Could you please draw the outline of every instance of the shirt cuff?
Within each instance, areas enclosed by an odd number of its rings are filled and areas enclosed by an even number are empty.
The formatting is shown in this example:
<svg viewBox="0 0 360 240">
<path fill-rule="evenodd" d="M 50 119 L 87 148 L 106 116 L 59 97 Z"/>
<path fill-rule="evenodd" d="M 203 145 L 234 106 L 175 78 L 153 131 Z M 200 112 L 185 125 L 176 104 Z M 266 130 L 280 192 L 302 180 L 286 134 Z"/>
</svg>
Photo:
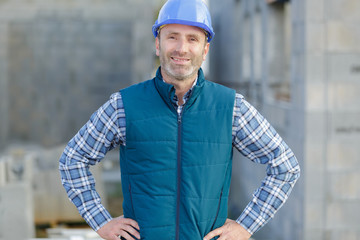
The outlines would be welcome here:
<svg viewBox="0 0 360 240">
<path fill-rule="evenodd" d="M 243 212 L 236 221 L 238 223 L 242 226 L 252 235 L 256 232 L 262 227 L 266 224 L 267 220 L 263 218 L 260 214 L 260 212 L 258 206 L 252 202 L 250 202 L 247 206 Z"/>
<path fill-rule="evenodd" d="M 91 228 L 95 231 L 97 231 L 107 223 L 112 220 L 112 218 L 110 214 L 105 208 L 102 204 L 99 204 L 95 206 L 90 210 L 85 212 L 84 216 L 83 217 L 84 219 Z"/>
</svg>

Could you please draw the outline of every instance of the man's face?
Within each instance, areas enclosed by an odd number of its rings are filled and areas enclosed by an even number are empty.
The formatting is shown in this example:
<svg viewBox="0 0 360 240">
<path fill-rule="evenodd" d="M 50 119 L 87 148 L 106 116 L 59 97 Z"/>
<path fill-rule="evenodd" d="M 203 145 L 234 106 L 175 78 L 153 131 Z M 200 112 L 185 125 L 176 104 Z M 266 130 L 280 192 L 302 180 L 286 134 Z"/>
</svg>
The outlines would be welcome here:
<svg viewBox="0 0 360 240">
<path fill-rule="evenodd" d="M 160 60 L 162 72 L 165 82 L 168 78 L 179 81 L 192 78 L 193 81 L 196 78 L 198 70 L 205 59 L 209 49 L 209 44 L 206 40 L 206 36 L 203 30 L 197 27 L 177 24 L 168 24 L 163 27 L 160 32 L 160 36 L 156 40 L 156 53 Z"/>
</svg>

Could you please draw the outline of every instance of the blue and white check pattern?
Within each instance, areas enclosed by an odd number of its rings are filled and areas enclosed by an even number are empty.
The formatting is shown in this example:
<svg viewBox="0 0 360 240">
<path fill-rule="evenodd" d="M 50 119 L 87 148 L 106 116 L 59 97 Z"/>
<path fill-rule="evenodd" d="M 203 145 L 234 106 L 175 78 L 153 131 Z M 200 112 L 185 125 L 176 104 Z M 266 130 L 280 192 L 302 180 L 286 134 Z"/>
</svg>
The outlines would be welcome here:
<svg viewBox="0 0 360 240">
<path fill-rule="evenodd" d="M 237 94 L 234 111 L 233 132 L 233 146 L 245 156 L 254 162 L 263 164 L 267 164 L 266 177 L 262 182 L 260 187 L 254 192 L 252 201 L 248 204 L 243 212 L 236 221 L 248 230 L 252 234 L 258 230 L 270 220 L 284 203 L 287 199 L 293 187 L 300 175 L 300 168 L 294 154 L 265 118 L 259 114 L 257 110 Z"/>
<path fill-rule="evenodd" d="M 254 192 L 252 200 L 236 221 L 252 234 L 258 230 L 270 220 L 287 199 L 300 174 L 300 169 L 294 154 L 272 127 L 240 94 L 236 94 L 233 117 L 233 146 L 245 156 L 256 163 L 267 164 L 267 176 L 262 182 L 260 187 Z M 90 119 L 70 141 L 62 154 L 59 167 L 63 184 L 70 199 L 75 205 L 86 222 L 96 231 L 113 218 L 101 203 L 101 199 L 95 189 L 95 181 L 89 170 L 89 166 L 94 165 L 102 160 L 107 152 L 119 145 L 126 145 L 126 128 L 125 113 L 120 92 L 113 94 L 108 101 L 93 114 Z"/>
</svg>

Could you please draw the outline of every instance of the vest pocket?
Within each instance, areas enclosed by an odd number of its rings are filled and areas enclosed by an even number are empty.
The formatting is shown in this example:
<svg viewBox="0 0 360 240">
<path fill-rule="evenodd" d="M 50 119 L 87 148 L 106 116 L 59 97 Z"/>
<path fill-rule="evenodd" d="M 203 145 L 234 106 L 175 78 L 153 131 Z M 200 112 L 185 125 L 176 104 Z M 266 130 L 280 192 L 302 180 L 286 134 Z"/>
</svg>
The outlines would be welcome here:
<svg viewBox="0 0 360 240">
<path fill-rule="evenodd" d="M 214 221 L 211 227 L 211 230 L 215 230 L 213 229 L 217 220 L 220 209 L 222 194 L 223 194 L 223 190 L 222 188 L 220 195 L 217 209 Z"/>
</svg>

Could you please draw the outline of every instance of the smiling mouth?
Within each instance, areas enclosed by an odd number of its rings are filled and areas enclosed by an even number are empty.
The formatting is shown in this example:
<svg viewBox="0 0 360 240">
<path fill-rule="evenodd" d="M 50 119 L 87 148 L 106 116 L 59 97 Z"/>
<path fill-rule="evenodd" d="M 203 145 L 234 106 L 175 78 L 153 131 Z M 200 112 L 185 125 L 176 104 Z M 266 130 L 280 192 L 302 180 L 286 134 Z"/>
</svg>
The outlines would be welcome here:
<svg viewBox="0 0 360 240">
<path fill-rule="evenodd" d="M 172 60 L 179 63 L 185 63 L 189 61 L 189 59 L 185 58 L 183 58 L 171 57 Z"/>
</svg>

